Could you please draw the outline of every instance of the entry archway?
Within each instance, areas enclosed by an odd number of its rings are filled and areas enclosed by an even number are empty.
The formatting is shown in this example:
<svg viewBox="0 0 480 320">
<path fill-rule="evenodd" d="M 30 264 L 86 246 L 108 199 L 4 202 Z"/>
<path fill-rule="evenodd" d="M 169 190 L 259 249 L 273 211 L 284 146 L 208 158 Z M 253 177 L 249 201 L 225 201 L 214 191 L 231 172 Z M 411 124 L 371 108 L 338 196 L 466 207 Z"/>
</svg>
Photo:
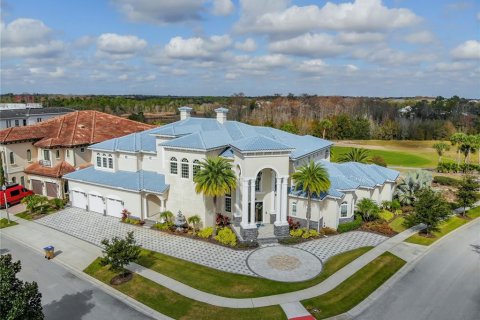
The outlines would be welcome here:
<svg viewBox="0 0 480 320">
<path fill-rule="evenodd" d="M 159 214 L 161 211 L 161 201 L 158 196 L 157 196 L 153 194 L 148 194 L 146 198 L 147 206 L 147 217 L 149 217 L 149 218 Z"/>
</svg>

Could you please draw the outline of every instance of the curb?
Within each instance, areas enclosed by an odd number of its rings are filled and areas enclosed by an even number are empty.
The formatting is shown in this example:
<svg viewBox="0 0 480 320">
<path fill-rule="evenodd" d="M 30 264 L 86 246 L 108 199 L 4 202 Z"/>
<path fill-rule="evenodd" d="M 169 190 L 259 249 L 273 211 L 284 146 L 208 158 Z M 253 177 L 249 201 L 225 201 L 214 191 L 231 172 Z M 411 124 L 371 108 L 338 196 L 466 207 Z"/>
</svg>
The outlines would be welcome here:
<svg viewBox="0 0 480 320">
<path fill-rule="evenodd" d="M 49 260 L 63 267 L 73 274 L 79 278 L 88 282 L 100 289 L 111 296 L 123 302 L 137 311 L 142 313 L 147 316 L 152 317 L 155 319 L 167 320 L 171 320 L 173 318 L 168 317 L 149 307 L 121 292 L 94 278 L 84 273 L 57 259 Z M 7 238 L 18 243 L 23 246 L 32 250 L 35 252 L 43 252 L 37 248 L 18 239 L 9 235 L 3 233 L 2 236 Z"/>
<path fill-rule="evenodd" d="M 391 277 L 384 283 L 361 302 L 359 304 L 348 311 L 342 314 L 325 319 L 328 320 L 347 320 L 354 319 L 360 315 L 364 311 L 369 307 L 383 294 L 414 268 L 419 261 L 435 247 L 443 242 L 443 240 L 447 239 L 458 232 L 468 227 L 473 223 L 480 221 L 480 218 L 476 218 L 471 221 L 452 231 L 437 241 L 426 247 L 428 248 L 412 261 L 408 262 Z"/>
</svg>

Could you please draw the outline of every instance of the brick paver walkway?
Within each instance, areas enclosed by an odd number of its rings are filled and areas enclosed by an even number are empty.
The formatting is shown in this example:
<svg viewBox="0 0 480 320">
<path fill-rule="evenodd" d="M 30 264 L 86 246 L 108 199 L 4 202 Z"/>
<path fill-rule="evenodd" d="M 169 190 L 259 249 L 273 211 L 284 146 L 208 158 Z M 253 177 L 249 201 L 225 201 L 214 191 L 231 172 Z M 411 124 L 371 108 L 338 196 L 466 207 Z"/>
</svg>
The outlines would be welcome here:
<svg viewBox="0 0 480 320">
<path fill-rule="evenodd" d="M 248 268 L 246 261 L 251 250 L 239 251 L 193 239 L 172 235 L 149 229 L 121 223 L 118 218 L 110 217 L 76 208 L 67 208 L 57 213 L 52 214 L 35 221 L 41 224 L 66 233 L 99 246 L 102 239 L 116 236 L 124 237 L 128 231 L 133 231 L 137 242 L 144 248 L 224 271 L 254 276 L 256 275 Z M 323 239 L 306 242 L 295 246 L 313 254 L 323 261 L 328 258 L 341 252 L 365 246 L 376 246 L 388 238 L 365 232 L 350 232 L 345 234 Z"/>
</svg>

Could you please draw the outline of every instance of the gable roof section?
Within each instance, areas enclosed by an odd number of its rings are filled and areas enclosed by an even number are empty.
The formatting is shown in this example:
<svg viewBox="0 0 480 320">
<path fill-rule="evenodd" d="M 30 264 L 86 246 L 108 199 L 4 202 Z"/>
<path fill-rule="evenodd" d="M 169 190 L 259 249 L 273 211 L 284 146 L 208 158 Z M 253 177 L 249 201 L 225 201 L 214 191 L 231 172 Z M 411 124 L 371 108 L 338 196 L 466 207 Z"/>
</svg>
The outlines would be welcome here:
<svg viewBox="0 0 480 320">
<path fill-rule="evenodd" d="M 165 183 L 165 176 L 154 172 L 141 170 L 136 172 L 123 171 L 109 172 L 110 171 L 96 170 L 93 166 L 84 169 L 75 171 L 65 175 L 62 177 L 68 180 L 76 181 L 123 189 L 136 192 L 145 191 L 157 193 L 162 193 L 168 189 L 169 185 Z"/>
<path fill-rule="evenodd" d="M 264 136 L 254 136 L 235 141 L 231 143 L 232 147 L 233 147 L 241 151 L 269 151 L 276 150 L 280 151 L 287 150 L 293 150 L 293 148 L 291 147 Z"/>
<path fill-rule="evenodd" d="M 152 126 L 112 115 L 91 110 L 79 111 L 70 113 L 35 124 L 21 127 L 13 127 L 0 131 L 0 143 L 12 143 L 22 141 L 36 141 L 33 145 L 43 148 L 68 147 L 87 145 L 100 142 L 117 137 L 152 128 Z"/>
</svg>

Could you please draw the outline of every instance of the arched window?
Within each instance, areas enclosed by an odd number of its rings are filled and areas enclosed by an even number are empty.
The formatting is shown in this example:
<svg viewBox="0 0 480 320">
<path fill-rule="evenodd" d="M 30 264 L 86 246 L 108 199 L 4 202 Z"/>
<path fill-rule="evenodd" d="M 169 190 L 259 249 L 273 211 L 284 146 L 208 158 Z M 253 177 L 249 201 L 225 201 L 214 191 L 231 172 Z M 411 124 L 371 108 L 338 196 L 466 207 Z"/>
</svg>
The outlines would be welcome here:
<svg viewBox="0 0 480 320">
<path fill-rule="evenodd" d="M 200 164 L 199 160 L 194 160 L 193 163 L 193 177 L 195 177 L 198 172 L 199 172 L 201 167 Z"/>
<path fill-rule="evenodd" d="M 108 167 L 111 169 L 113 169 L 113 158 L 111 154 L 109 154 L 108 159 Z"/>
<path fill-rule="evenodd" d="M 15 164 L 15 157 L 13 152 L 10 152 L 9 157 L 10 164 Z"/>
<path fill-rule="evenodd" d="M 16 177 L 12 177 L 12 183 L 16 183 Z M 18 192 L 18 191 L 17 190 L 17 192 Z"/>
<path fill-rule="evenodd" d="M 174 157 L 173 156 L 170 160 L 170 170 L 171 174 L 177 174 L 178 172 L 178 168 L 177 159 Z"/>
<path fill-rule="evenodd" d="M 343 218 L 347 217 L 348 215 L 348 204 L 347 202 L 343 202 L 340 207 L 340 217 Z"/>
<path fill-rule="evenodd" d="M 102 167 L 102 161 L 101 154 L 99 153 L 97 153 L 96 162 L 97 160 L 97 167 Z"/>
<path fill-rule="evenodd" d="M 255 191 L 260 192 L 261 190 L 262 174 L 262 172 L 259 172 L 256 178 L 255 183 Z"/>
<path fill-rule="evenodd" d="M 107 168 L 107 158 L 106 154 L 102 154 L 102 166 L 106 168 Z"/>
<path fill-rule="evenodd" d="M 27 151 L 27 161 L 29 162 L 33 161 L 32 160 L 31 150 L 29 148 Z"/>
<path fill-rule="evenodd" d="M 182 178 L 189 178 L 189 164 L 187 159 L 185 158 L 182 159 L 181 170 L 181 174 Z"/>
</svg>

